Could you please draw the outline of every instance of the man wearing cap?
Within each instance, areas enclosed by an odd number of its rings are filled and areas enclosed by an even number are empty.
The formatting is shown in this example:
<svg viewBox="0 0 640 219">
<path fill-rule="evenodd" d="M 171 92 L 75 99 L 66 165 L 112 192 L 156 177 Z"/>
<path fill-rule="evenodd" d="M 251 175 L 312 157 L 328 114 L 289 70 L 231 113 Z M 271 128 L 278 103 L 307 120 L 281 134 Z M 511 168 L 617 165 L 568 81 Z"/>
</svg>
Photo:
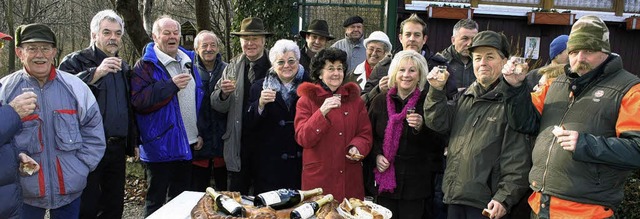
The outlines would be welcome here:
<svg viewBox="0 0 640 219">
<path fill-rule="evenodd" d="M 68 73 L 54 68 L 53 62 L 57 52 L 55 34 L 48 26 L 41 24 L 20 25 L 15 32 L 16 55 L 20 58 L 24 68 L 0 79 L 0 102 L 4 104 L 27 93 L 37 97 L 36 108 L 31 114 L 22 118 L 22 127 L 13 138 L 12 142 L 16 150 L 31 156 L 42 167 L 40 171 L 32 175 L 23 173 L 20 180 L 24 202 L 21 218 L 43 218 L 48 208 L 51 218 L 79 218 L 80 195 L 86 184 L 88 174 L 96 168 L 105 151 L 105 143 L 102 119 L 97 102 L 87 85 L 78 78 Z"/>
<path fill-rule="evenodd" d="M 167 16 L 162 16 L 153 23 L 152 34 L 153 42 L 147 44 L 143 51 L 143 55 L 135 64 L 131 78 L 131 103 L 134 108 L 141 142 L 140 151 L 140 158 L 146 165 L 146 172 L 148 179 L 148 184 L 145 202 L 145 216 L 149 216 L 163 205 L 167 200 L 175 197 L 190 187 L 192 148 L 197 149 L 202 147 L 202 136 L 209 133 L 201 133 L 197 125 L 197 117 L 204 94 L 198 69 L 192 67 L 195 53 L 179 46 L 181 35 L 180 24 L 175 20 Z"/>
<path fill-rule="evenodd" d="M 534 192 L 529 199 L 529 203 L 536 218 L 616 218 L 615 211 L 623 199 L 625 182 L 632 170 L 637 170 L 640 166 L 640 98 L 640 78 L 623 69 L 622 57 L 611 52 L 609 41 L 609 31 L 603 20 L 596 16 L 583 16 L 573 24 L 567 44 L 569 62 L 564 74 L 557 77 L 553 83 L 543 86 L 541 92 L 529 93 L 523 75 L 513 74 L 513 67 L 508 64 L 503 71 L 505 81 L 511 86 L 506 91 L 507 107 L 512 108 L 508 117 L 513 126 L 523 132 L 538 134 L 533 151 L 533 166 L 529 175 L 529 182 Z"/>
<path fill-rule="evenodd" d="M 446 82 L 438 79 L 439 74 L 436 68 L 427 75 L 430 86 L 425 102 L 425 122 L 428 127 L 443 134 L 449 134 L 447 162 L 443 180 L 444 203 L 448 204 L 448 218 L 483 218 L 482 212 L 485 208 L 491 219 L 504 217 L 515 204 L 524 196 L 527 189 L 527 174 L 531 166 L 530 149 L 526 135 L 518 132 L 509 126 L 507 118 L 507 109 L 504 104 L 505 100 L 497 88 L 503 66 L 507 62 L 509 54 L 509 44 L 505 35 L 490 31 L 482 31 L 475 36 L 470 50 L 476 79 L 454 104 L 448 104 L 446 93 L 443 90 Z M 449 73 L 445 71 L 444 78 L 448 77 Z"/>
<path fill-rule="evenodd" d="M 366 49 L 366 57 L 365 61 L 361 63 L 351 72 L 346 76 L 347 80 L 354 81 L 360 86 L 363 90 L 367 81 L 370 76 L 373 69 L 382 59 L 390 55 L 390 53 L 392 46 L 388 37 L 384 32 L 378 31 L 374 31 L 364 40 L 364 44 Z"/>
<path fill-rule="evenodd" d="M 4 104 L 0 103 L 0 118 L 3 122 L 0 125 L 0 194 L 4 194 L 0 198 L 0 203 L 4 203 L 0 207 L 0 218 L 19 218 L 23 206 L 22 192 L 20 185 L 19 173 L 26 174 L 21 167 L 26 165 L 34 167 L 36 173 L 40 168 L 37 162 L 25 153 L 19 151 L 11 143 L 14 136 L 22 127 L 22 123 L 21 119 L 33 113 L 36 107 L 37 98 L 35 94 L 27 91 L 26 93 L 19 95 L 8 104 Z M 4 41 L 10 41 L 13 37 L 0 32 L 0 50 L 4 45 Z"/>
<path fill-rule="evenodd" d="M 306 42 L 305 46 L 301 50 L 300 59 L 300 63 L 304 68 L 306 72 L 310 72 L 309 66 L 312 58 L 321 50 L 325 48 L 328 41 L 335 39 L 329 31 L 328 25 L 325 20 L 312 20 L 307 29 L 299 32 L 300 36 L 304 38 Z"/>
<path fill-rule="evenodd" d="M 224 139 L 224 158 L 228 173 L 228 191 L 237 191 L 247 195 L 250 187 L 251 175 L 248 162 L 250 156 L 251 134 L 245 131 L 242 115 L 247 111 L 250 105 L 248 100 L 249 90 L 254 82 L 265 77 L 268 70 L 271 66 L 268 56 L 268 51 L 265 47 L 266 37 L 273 35 L 272 33 L 265 31 L 263 21 L 259 18 L 250 17 L 243 19 L 239 32 L 232 32 L 231 34 L 239 37 L 242 50 L 242 53 L 232 59 L 223 72 L 223 76 L 217 83 L 214 91 L 210 96 L 212 105 L 215 110 L 221 113 L 227 113 L 227 127 Z M 231 75 L 235 80 L 229 80 Z"/>
<path fill-rule="evenodd" d="M 366 55 L 365 48 L 363 43 L 364 35 L 364 20 L 359 16 L 353 16 L 348 18 L 343 22 L 343 26 L 345 30 L 345 38 L 338 41 L 334 43 L 331 47 L 337 48 L 342 50 L 346 52 L 347 54 L 348 69 L 344 72 L 352 72 L 358 64 L 362 63 L 366 59 Z"/>
<path fill-rule="evenodd" d="M 128 128 L 133 126 L 133 112 L 129 106 L 130 91 L 129 87 L 130 69 L 128 63 L 117 56 L 122 44 L 122 37 L 124 33 L 124 24 L 121 18 L 112 10 L 104 10 L 97 13 L 90 23 L 91 35 L 90 47 L 72 53 L 64 57 L 58 69 L 74 74 L 85 82 L 91 89 L 98 102 L 103 120 L 107 149 L 103 158 L 96 169 L 89 174 L 87 185 L 83 192 L 81 202 L 81 213 L 80 218 L 121 218 L 123 213 L 124 199 L 126 152 L 129 148 L 131 152 L 136 146 L 136 128 Z"/>
<path fill-rule="evenodd" d="M 478 33 L 478 25 L 473 19 L 462 19 L 455 24 L 453 30 L 453 34 L 451 37 L 451 41 L 452 45 L 438 53 L 448 60 L 447 61 L 448 66 L 447 70 L 451 73 L 451 78 L 455 80 L 457 89 L 461 91 L 465 89 L 476 80 L 474 73 L 472 62 L 470 57 L 470 53 L 468 49 L 471 45 L 473 37 Z"/>
<path fill-rule="evenodd" d="M 549 55 L 550 63 L 544 67 L 548 66 L 561 65 L 565 65 L 569 63 L 568 54 L 566 49 L 567 43 L 569 36 L 567 35 L 560 35 L 553 40 L 550 45 L 549 51 Z M 537 69 L 531 70 L 527 75 L 527 83 L 530 87 L 533 92 L 537 84 L 538 85 L 539 81 L 542 76 L 539 71 L 542 67 Z"/>
</svg>

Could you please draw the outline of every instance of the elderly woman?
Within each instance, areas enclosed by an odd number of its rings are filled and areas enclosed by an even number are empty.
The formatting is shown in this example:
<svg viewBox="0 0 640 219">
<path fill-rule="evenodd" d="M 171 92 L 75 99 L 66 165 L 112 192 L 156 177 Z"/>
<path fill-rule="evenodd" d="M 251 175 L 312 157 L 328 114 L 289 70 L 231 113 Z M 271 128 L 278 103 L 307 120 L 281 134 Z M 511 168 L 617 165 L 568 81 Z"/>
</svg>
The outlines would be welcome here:
<svg viewBox="0 0 640 219">
<path fill-rule="evenodd" d="M 379 61 L 389 55 L 392 48 L 389 38 L 384 32 L 378 31 L 374 31 L 364 40 L 364 44 L 366 49 L 366 57 L 365 61 L 357 66 L 354 70 L 349 76 L 348 81 L 352 81 L 357 83 L 361 89 L 363 89 L 373 69 Z"/>
<path fill-rule="evenodd" d="M 254 83 L 250 90 L 249 99 L 250 105 L 245 118 L 248 130 L 252 135 L 250 147 L 252 176 L 254 177 L 254 194 L 284 188 L 301 189 L 302 149 L 295 141 L 293 121 L 296 113 L 296 104 L 299 98 L 296 92 L 297 88 L 302 82 L 307 80 L 303 67 L 299 64 L 300 52 L 298 47 L 292 40 L 278 40 L 269 52 L 269 59 L 272 66 L 265 78 Z"/>
<path fill-rule="evenodd" d="M 371 128 L 364 103 L 360 97 L 360 88 L 354 83 L 343 84 L 344 72 L 347 68 L 347 56 L 344 51 L 334 48 L 328 48 L 321 51 L 312 59 L 311 68 L 311 79 L 316 83 L 303 83 L 298 90 L 300 97 L 297 106 L 297 112 L 294 123 L 296 139 L 303 149 L 302 189 L 310 189 L 320 187 L 328 194 L 332 194 L 337 200 L 352 197 L 363 199 L 364 194 L 361 159 L 370 152 L 372 139 Z"/>
<path fill-rule="evenodd" d="M 432 200 L 433 186 L 433 170 L 437 170 L 441 163 L 442 145 L 444 145 L 444 138 L 424 125 L 422 116 L 423 112 L 423 105 L 427 91 L 423 89 L 426 82 L 427 64 L 423 56 L 412 50 L 407 50 L 397 53 L 391 62 L 388 74 L 389 78 L 388 84 L 389 90 L 378 95 L 372 100 L 369 115 L 372 125 L 374 142 L 370 156 L 375 157 L 376 165 L 374 172 L 379 194 L 377 199 L 378 203 L 392 210 L 394 218 L 431 218 L 430 209 L 425 209 L 425 202 Z"/>
</svg>

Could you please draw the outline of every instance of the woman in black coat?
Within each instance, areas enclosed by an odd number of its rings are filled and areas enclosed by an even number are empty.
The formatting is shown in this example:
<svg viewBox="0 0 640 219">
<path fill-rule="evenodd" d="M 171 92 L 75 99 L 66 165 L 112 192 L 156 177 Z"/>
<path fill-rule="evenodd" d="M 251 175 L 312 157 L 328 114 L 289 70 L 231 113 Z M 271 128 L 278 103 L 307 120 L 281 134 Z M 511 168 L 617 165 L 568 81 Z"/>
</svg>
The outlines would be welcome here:
<svg viewBox="0 0 640 219">
<path fill-rule="evenodd" d="M 278 40 L 268 53 L 272 66 L 266 77 L 253 84 L 250 90 L 249 99 L 250 105 L 244 119 L 249 128 L 250 138 L 251 173 L 254 181 L 254 194 L 284 188 L 301 189 L 302 149 L 295 141 L 293 121 L 296 113 L 296 105 L 298 98 L 296 90 L 301 83 L 308 80 L 303 67 L 299 64 L 300 52 L 298 47 L 292 40 Z"/>
</svg>

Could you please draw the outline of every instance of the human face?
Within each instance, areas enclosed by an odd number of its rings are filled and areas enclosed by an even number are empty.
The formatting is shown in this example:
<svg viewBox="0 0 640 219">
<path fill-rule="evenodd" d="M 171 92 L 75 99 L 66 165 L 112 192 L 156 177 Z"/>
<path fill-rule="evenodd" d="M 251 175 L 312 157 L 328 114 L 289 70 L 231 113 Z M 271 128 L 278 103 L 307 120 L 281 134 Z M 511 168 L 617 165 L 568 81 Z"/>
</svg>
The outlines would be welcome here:
<svg viewBox="0 0 640 219">
<path fill-rule="evenodd" d="M 364 29 L 363 31 L 363 27 L 364 27 L 362 23 L 355 23 L 350 25 L 345 28 L 346 37 L 352 40 L 356 40 L 360 39 L 363 35 Z"/>
<path fill-rule="evenodd" d="M 397 71 L 395 75 L 395 84 L 399 91 L 403 91 L 404 93 L 408 93 L 413 91 L 417 87 L 419 80 L 420 73 L 417 66 L 415 64 L 411 59 L 404 59 L 399 63 Z"/>
<path fill-rule="evenodd" d="M 501 70 L 508 60 L 505 58 L 501 57 L 499 52 L 496 48 L 490 47 L 479 47 L 474 49 L 472 56 L 474 69 L 474 73 L 476 77 L 479 84 L 485 88 L 489 86 L 497 80 L 501 74 Z"/>
<path fill-rule="evenodd" d="M 203 34 L 200 39 L 197 46 L 196 51 L 201 59 L 204 61 L 202 62 L 210 63 L 214 62 L 218 53 L 219 49 L 218 48 L 216 39 L 213 35 L 209 34 Z"/>
<path fill-rule="evenodd" d="M 261 35 L 254 35 L 252 36 L 240 36 L 240 40 L 241 46 L 243 52 L 247 57 L 250 61 L 254 61 L 258 59 L 263 55 L 265 43 L 265 36 Z"/>
<path fill-rule="evenodd" d="M 571 67 L 571 71 L 576 73 L 581 76 L 585 74 L 594 69 L 603 63 L 607 58 L 608 54 L 600 51 L 586 50 L 575 50 L 568 53 L 570 66 Z"/>
<path fill-rule="evenodd" d="M 403 47 L 403 50 L 407 50 L 410 49 L 420 53 L 424 44 L 425 44 L 427 40 L 427 36 L 423 34 L 424 26 L 418 23 L 412 22 L 407 22 L 402 28 L 402 32 L 399 36 L 400 41 Z"/>
<path fill-rule="evenodd" d="M 57 51 L 51 43 L 40 43 L 37 42 L 33 43 L 24 43 L 19 47 L 15 49 L 16 54 L 20 59 L 27 73 L 34 77 L 43 84 L 46 82 L 51 70 L 53 61 L 57 53 Z"/>
<path fill-rule="evenodd" d="M 385 57 L 384 43 L 383 42 L 371 41 L 373 42 L 369 42 L 366 46 L 366 57 L 367 61 L 372 67 L 374 66 L 381 60 Z"/>
<path fill-rule="evenodd" d="M 565 64 L 569 63 L 569 61 L 568 50 L 565 49 L 562 53 L 558 54 L 554 59 L 554 62 L 558 64 Z"/>
<path fill-rule="evenodd" d="M 461 27 L 454 36 L 451 37 L 452 44 L 453 44 L 455 49 L 459 54 L 463 56 L 468 57 L 470 56 L 470 53 L 468 49 L 471 46 L 473 37 L 478 33 L 478 29 L 468 29 Z"/>
<path fill-rule="evenodd" d="M 314 53 L 318 53 L 320 50 L 324 49 L 326 45 L 327 39 L 326 37 L 315 34 L 309 33 L 307 33 L 305 37 L 306 43 L 307 43 L 307 47 Z"/>
<path fill-rule="evenodd" d="M 337 90 L 338 87 L 342 84 L 344 77 L 344 70 L 343 64 L 342 62 L 337 60 L 333 62 L 326 60 L 324 66 L 320 75 L 320 79 L 333 91 Z"/>
<path fill-rule="evenodd" d="M 298 62 L 293 51 L 289 51 L 277 57 L 273 66 L 275 66 L 275 71 L 282 82 L 287 83 L 293 80 L 296 75 L 298 71 Z"/>
<path fill-rule="evenodd" d="M 152 34 L 154 41 L 159 50 L 172 57 L 176 57 L 178 51 L 181 34 L 180 30 L 178 26 L 177 22 L 171 19 L 164 19 L 160 22 L 159 35 Z"/>
<path fill-rule="evenodd" d="M 104 52 L 108 56 L 113 57 L 118 52 L 122 45 L 122 33 L 123 35 L 122 27 L 116 22 L 105 19 L 100 22 L 99 29 L 97 33 L 93 33 L 91 34 L 97 48 Z"/>
</svg>

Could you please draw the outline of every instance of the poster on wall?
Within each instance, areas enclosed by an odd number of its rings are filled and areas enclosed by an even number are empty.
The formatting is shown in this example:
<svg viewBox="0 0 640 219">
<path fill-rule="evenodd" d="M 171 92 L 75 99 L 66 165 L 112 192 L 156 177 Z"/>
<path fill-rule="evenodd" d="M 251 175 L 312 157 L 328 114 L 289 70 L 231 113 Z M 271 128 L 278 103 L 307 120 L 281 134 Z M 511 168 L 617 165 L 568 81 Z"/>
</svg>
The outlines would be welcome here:
<svg viewBox="0 0 640 219">
<path fill-rule="evenodd" d="M 528 59 L 539 59 L 540 41 L 540 37 L 526 37 L 525 42 L 525 48 L 523 56 Z"/>
</svg>

